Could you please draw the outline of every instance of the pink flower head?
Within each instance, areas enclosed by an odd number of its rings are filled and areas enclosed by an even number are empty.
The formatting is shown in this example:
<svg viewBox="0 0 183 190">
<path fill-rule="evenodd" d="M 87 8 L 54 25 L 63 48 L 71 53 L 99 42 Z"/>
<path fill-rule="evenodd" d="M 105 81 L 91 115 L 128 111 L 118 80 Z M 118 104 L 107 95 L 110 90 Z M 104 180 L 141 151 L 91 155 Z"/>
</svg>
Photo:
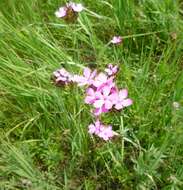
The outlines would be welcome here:
<svg viewBox="0 0 183 190">
<path fill-rule="evenodd" d="M 122 37 L 120 36 L 114 36 L 111 41 L 112 44 L 120 44 L 122 41 Z"/>
<path fill-rule="evenodd" d="M 106 141 L 109 140 L 115 135 L 113 129 L 112 131 L 112 126 L 108 126 L 104 127 L 98 135 L 99 137 Z"/>
<path fill-rule="evenodd" d="M 113 81 L 114 77 L 107 78 L 109 77 L 105 74 L 101 72 L 101 73 L 98 74 L 95 78 L 93 82 L 93 86 L 97 88 L 98 90 L 104 87 L 105 86 L 114 87 L 115 85 Z"/>
<path fill-rule="evenodd" d="M 70 14 L 72 13 L 70 12 L 74 13 L 78 13 L 81 12 L 84 8 L 82 4 L 78 4 L 73 2 L 70 2 L 65 5 L 67 6 L 61 7 L 59 8 L 58 11 L 55 12 L 56 17 L 61 18 L 65 17 Z"/>
<path fill-rule="evenodd" d="M 107 109 L 103 106 L 99 108 L 97 108 L 91 112 L 93 113 L 91 114 L 94 114 L 94 116 L 98 116 L 103 113 L 106 113 L 110 110 Z"/>
<path fill-rule="evenodd" d="M 114 88 L 109 86 L 104 86 L 101 90 L 97 90 L 95 93 L 95 99 L 93 101 L 93 105 L 96 109 L 94 111 L 94 115 L 98 116 L 99 115 L 102 113 L 105 113 L 109 111 L 113 106 L 116 99 L 116 92 Z"/>
<path fill-rule="evenodd" d="M 75 75 L 74 78 L 75 82 L 79 83 L 78 84 L 78 86 L 91 85 L 93 82 L 93 80 L 97 73 L 97 72 L 95 69 L 93 72 L 88 68 L 86 67 L 85 69 L 84 67 L 83 76 Z"/>
<path fill-rule="evenodd" d="M 86 91 L 85 103 L 88 104 L 93 104 L 94 103 L 96 99 L 96 95 L 94 89 L 92 88 L 88 88 Z"/>
<path fill-rule="evenodd" d="M 67 12 L 67 7 L 60 7 L 58 11 L 55 12 L 55 16 L 58 18 L 61 18 L 66 16 Z"/>
<path fill-rule="evenodd" d="M 99 120 L 97 120 L 94 124 L 90 124 L 88 128 L 89 128 L 89 133 L 92 134 L 98 135 L 102 130 L 104 126 L 101 124 Z"/>
<path fill-rule="evenodd" d="M 117 133 L 116 133 L 112 130 L 112 126 L 106 126 L 102 124 L 101 124 L 99 120 L 97 120 L 94 124 L 90 124 L 88 128 L 90 130 L 88 131 L 90 134 L 94 134 L 106 141 L 111 139 L 114 135 L 117 135 Z"/>
<path fill-rule="evenodd" d="M 72 2 L 68 3 L 67 2 L 67 7 L 71 7 L 72 8 L 74 12 L 79 12 L 83 11 L 84 8 L 82 4 L 79 3 L 79 4 Z"/>
<path fill-rule="evenodd" d="M 117 65 L 113 66 L 112 64 L 109 64 L 107 68 L 106 67 L 105 71 L 109 77 L 110 76 L 115 75 L 118 71 L 118 66 Z"/>
<path fill-rule="evenodd" d="M 111 90 L 112 89 L 108 86 L 103 87 L 99 92 L 98 90 L 96 93 L 96 99 L 97 99 L 94 103 L 94 107 L 97 108 L 99 108 L 103 106 L 107 109 L 108 109 L 108 110 L 112 108 L 113 104 L 113 97 L 112 95 L 114 94 L 110 94 Z"/>
<path fill-rule="evenodd" d="M 127 107 L 131 105 L 132 105 L 133 101 L 130 99 L 126 97 L 128 97 L 128 93 L 127 89 L 123 89 L 121 90 L 117 93 L 117 95 L 115 101 L 115 109 L 119 110 L 125 108 L 123 107 Z"/>
<path fill-rule="evenodd" d="M 53 75 L 57 84 L 69 84 L 67 83 L 71 82 L 71 78 L 72 78 L 71 74 L 68 72 L 63 68 L 58 70 L 57 69 L 54 73 L 53 71 Z"/>
</svg>

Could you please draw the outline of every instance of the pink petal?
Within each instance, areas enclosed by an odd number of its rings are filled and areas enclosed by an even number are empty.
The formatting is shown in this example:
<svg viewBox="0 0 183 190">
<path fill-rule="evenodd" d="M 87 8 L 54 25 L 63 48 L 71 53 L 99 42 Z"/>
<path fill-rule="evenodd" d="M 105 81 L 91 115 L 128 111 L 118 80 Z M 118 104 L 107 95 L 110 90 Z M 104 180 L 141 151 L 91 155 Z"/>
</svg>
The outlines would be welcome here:
<svg viewBox="0 0 183 190">
<path fill-rule="evenodd" d="M 93 112 L 94 115 L 97 116 L 101 114 L 102 113 L 102 109 L 100 108 L 96 108 Z"/>
<path fill-rule="evenodd" d="M 91 73 L 90 78 L 92 78 L 93 79 L 96 75 L 97 74 L 97 70 L 95 70 Z"/>
<path fill-rule="evenodd" d="M 111 94 L 108 98 L 113 104 L 117 103 L 118 99 L 118 94 L 115 92 Z"/>
<path fill-rule="evenodd" d="M 91 70 L 90 69 L 86 67 L 85 69 L 84 67 L 84 72 L 83 73 L 86 78 L 89 78 L 91 73 Z"/>
<path fill-rule="evenodd" d="M 106 102 L 105 100 L 105 107 L 108 111 L 109 110 L 112 108 L 113 104 L 112 102 L 107 100 Z"/>
<path fill-rule="evenodd" d="M 63 68 L 58 71 L 61 75 L 68 75 L 69 73 Z"/>
<path fill-rule="evenodd" d="M 99 76 L 98 74 L 97 79 L 101 81 L 101 82 L 105 82 L 107 80 L 107 76 L 103 73 L 99 73 Z"/>
<path fill-rule="evenodd" d="M 102 90 L 103 93 L 105 97 L 109 95 L 111 88 L 108 86 L 104 86 Z"/>
<path fill-rule="evenodd" d="M 115 77 L 111 77 L 106 81 L 106 85 L 110 86 L 110 88 L 115 87 L 115 83 L 113 82 L 114 78 Z"/>
<path fill-rule="evenodd" d="M 95 87 L 99 87 L 101 85 L 101 81 L 97 81 L 95 80 L 94 79 L 93 84 Z"/>
<path fill-rule="evenodd" d="M 100 107 L 102 108 L 96 108 L 93 112 L 95 116 L 99 116 L 100 114 L 108 112 L 107 108 L 106 110 L 104 106 Z"/>
<path fill-rule="evenodd" d="M 118 66 L 117 65 L 113 67 L 113 71 L 117 72 L 118 70 Z"/>
<path fill-rule="evenodd" d="M 86 94 L 90 96 L 94 96 L 95 94 L 94 90 L 92 88 L 88 88 L 86 91 Z"/>
<path fill-rule="evenodd" d="M 118 95 L 117 94 L 118 90 L 116 86 L 115 87 L 115 83 L 114 85 L 111 89 L 111 93 L 114 94 Z"/>
<path fill-rule="evenodd" d="M 99 73 L 99 75 L 95 77 L 95 81 L 94 79 L 93 84 L 95 87 L 99 87 L 100 86 L 107 81 L 107 76 L 103 73 Z"/>
<path fill-rule="evenodd" d="M 112 75 L 112 71 L 110 69 L 106 68 L 105 71 L 109 76 Z"/>
<path fill-rule="evenodd" d="M 61 74 L 57 71 L 53 72 L 53 74 L 55 77 L 59 77 L 60 75 Z"/>
<path fill-rule="evenodd" d="M 115 103 L 115 109 L 119 110 L 123 108 L 123 105 L 121 103 L 117 103 L 116 105 Z"/>
<path fill-rule="evenodd" d="M 103 113 L 107 113 L 109 110 L 104 107 L 106 106 L 102 106 L 101 111 Z"/>
<path fill-rule="evenodd" d="M 122 100 L 126 98 L 127 98 L 128 94 L 128 90 L 127 89 L 123 89 L 119 91 L 119 99 Z"/>
<path fill-rule="evenodd" d="M 78 86 L 83 86 L 88 84 L 88 82 L 86 78 L 82 76 L 78 76 L 76 79 L 75 77 L 77 84 L 78 82 Z"/>
<path fill-rule="evenodd" d="M 114 136 L 112 129 L 112 126 L 110 126 L 103 128 L 103 130 L 97 135 L 100 137 L 104 139 L 104 140 L 108 140 L 112 137 Z"/>
<path fill-rule="evenodd" d="M 130 99 L 126 99 L 122 101 L 122 105 L 125 107 L 132 105 L 133 101 Z"/>
<path fill-rule="evenodd" d="M 56 81 L 56 82 L 63 81 L 64 82 L 68 80 L 64 77 L 61 77 L 61 76 L 57 78 Z"/>
<path fill-rule="evenodd" d="M 92 104 L 94 102 L 94 98 L 90 96 L 86 96 L 85 99 L 85 103 L 88 104 Z"/>
<path fill-rule="evenodd" d="M 99 136 L 104 140 L 106 141 L 109 140 L 109 137 L 102 134 Z"/>
<path fill-rule="evenodd" d="M 96 127 L 100 127 L 101 124 L 99 120 L 96 120 L 95 125 Z"/>
<path fill-rule="evenodd" d="M 122 37 L 120 36 L 114 36 L 112 40 L 111 39 L 111 43 L 116 44 L 123 42 L 122 41 Z"/>
<path fill-rule="evenodd" d="M 113 65 L 112 64 L 108 64 L 108 68 L 111 69 L 113 68 Z"/>
<path fill-rule="evenodd" d="M 89 130 L 88 132 L 91 134 L 94 134 L 96 129 L 94 125 L 92 124 L 91 124 L 88 126 Z"/>
<path fill-rule="evenodd" d="M 81 12 L 84 8 L 82 4 L 72 3 L 71 5 L 72 9 L 76 12 Z"/>
<path fill-rule="evenodd" d="M 58 11 L 55 12 L 56 17 L 61 18 L 66 16 L 67 11 L 65 10 L 68 10 L 64 7 L 60 7 Z"/>
<path fill-rule="evenodd" d="M 106 67 L 105 72 L 110 76 L 115 75 L 116 74 L 118 70 L 118 66 L 116 66 L 118 65 L 114 66 L 111 64 L 109 64 L 107 68 Z"/>
<path fill-rule="evenodd" d="M 100 91 L 96 91 L 95 94 L 96 99 L 103 99 L 103 96 Z"/>
</svg>

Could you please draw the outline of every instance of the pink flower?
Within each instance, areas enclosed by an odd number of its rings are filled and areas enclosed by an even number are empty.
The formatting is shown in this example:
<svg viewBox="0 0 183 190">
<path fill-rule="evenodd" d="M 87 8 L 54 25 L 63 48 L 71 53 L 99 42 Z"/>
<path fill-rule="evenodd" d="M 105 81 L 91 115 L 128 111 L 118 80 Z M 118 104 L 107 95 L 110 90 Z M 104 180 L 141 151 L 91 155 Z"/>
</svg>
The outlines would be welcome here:
<svg viewBox="0 0 183 190">
<path fill-rule="evenodd" d="M 103 87 L 100 91 L 97 91 L 95 95 L 96 95 L 96 99 L 93 105 L 94 105 L 95 108 L 100 108 L 104 106 L 104 108 L 108 110 L 112 108 L 113 104 L 113 94 L 109 93 L 111 92 L 111 88 L 107 86 Z"/>
<path fill-rule="evenodd" d="M 122 37 L 120 36 L 114 36 L 112 40 L 110 42 L 113 44 L 120 44 L 122 41 Z"/>
<path fill-rule="evenodd" d="M 90 124 L 88 128 L 89 129 L 88 131 L 91 135 L 94 134 L 106 141 L 111 139 L 114 135 L 117 135 L 117 133 L 116 133 L 112 130 L 112 126 L 106 126 L 102 124 L 101 124 L 99 120 L 97 120 L 94 124 Z"/>
<path fill-rule="evenodd" d="M 114 131 L 112 130 L 112 126 L 106 126 L 108 127 L 104 127 L 98 135 L 100 137 L 104 140 L 106 141 L 111 139 L 114 135 Z"/>
<path fill-rule="evenodd" d="M 70 2 L 65 5 L 67 6 L 61 7 L 60 7 L 58 11 L 55 12 L 56 17 L 61 18 L 66 17 L 69 13 L 70 15 L 69 11 L 73 11 L 71 12 L 75 13 L 73 12 L 78 13 L 82 11 L 83 11 L 84 8 L 82 4 L 78 4 L 73 2 Z"/>
<path fill-rule="evenodd" d="M 88 88 L 86 92 L 85 103 L 88 104 L 95 104 L 96 106 L 97 102 L 97 100 L 98 102 L 101 95 L 102 97 L 102 94 L 100 92 L 96 91 L 92 88 Z M 96 117 L 97 116 L 101 114 L 102 113 L 108 112 L 108 109 L 105 108 L 105 106 L 102 106 L 97 108 L 93 111 L 93 113 Z"/>
<path fill-rule="evenodd" d="M 116 94 L 118 95 L 114 98 L 115 100 L 114 99 L 115 103 L 115 109 L 119 110 L 125 108 L 123 107 L 127 107 L 131 105 L 132 105 L 133 101 L 131 99 L 127 98 L 128 94 L 128 93 L 127 89 L 123 89 L 121 90 Z"/>
<path fill-rule="evenodd" d="M 103 73 L 101 73 L 95 77 L 94 81 L 92 81 L 90 88 L 88 88 L 86 92 L 85 103 L 88 104 L 94 104 L 92 105 L 96 108 L 95 109 L 93 112 L 95 116 L 97 116 L 103 113 L 105 113 L 109 111 L 113 106 L 114 104 L 114 100 L 116 100 L 116 95 L 117 89 L 113 81 L 113 77 L 109 78 Z"/>
<path fill-rule="evenodd" d="M 97 88 L 98 90 L 104 87 L 105 86 L 114 87 L 115 85 L 113 81 L 114 77 L 107 78 L 109 77 L 105 74 L 101 72 L 101 73 L 98 74 L 95 78 L 93 82 L 93 86 Z"/>
<path fill-rule="evenodd" d="M 105 113 L 109 111 L 113 106 L 116 99 L 116 90 L 112 87 L 108 86 L 104 86 L 101 90 L 97 90 L 95 93 L 95 98 L 92 103 L 95 108 L 96 108 L 93 113 L 94 113 L 95 116 L 97 116 L 103 113 Z"/>
<path fill-rule="evenodd" d="M 95 70 L 92 72 L 89 68 L 85 68 L 83 72 L 83 76 L 75 75 L 73 80 L 78 83 L 78 86 L 91 85 L 93 82 L 95 75 L 96 77 L 97 71 Z"/>
<path fill-rule="evenodd" d="M 56 17 L 59 18 L 65 17 L 67 13 L 67 8 L 65 7 L 60 7 L 58 11 L 55 12 Z"/>
<path fill-rule="evenodd" d="M 63 68 L 58 70 L 54 72 L 53 71 L 53 75 L 57 84 L 69 84 L 67 83 L 71 82 L 71 78 L 72 78 L 71 74 L 68 72 Z"/>
<path fill-rule="evenodd" d="M 89 133 L 92 134 L 98 135 L 102 130 L 104 126 L 101 124 L 99 120 L 97 120 L 94 124 L 90 124 L 88 128 L 89 128 Z"/>
<path fill-rule="evenodd" d="M 93 110 L 92 114 L 93 112 L 94 116 L 98 116 L 103 113 L 106 113 L 110 110 L 107 109 L 103 106 L 99 108 L 95 108 L 97 109 Z"/>
<path fill-rule="evenodd" d="M 95 78 L 94 82 L 93 80 L 93 84 L 95 87 L 99 87 L 103 84 L 107 82 L 108 78 L 104 73 L 99 73 Z"/>
<path fill-rule="evenodd" d="M 116 66 L 118 65 L 114 66 L 111 64 L 109 64 L 107 68 L 106 67 L 105 71 L 109 77 L 110 76 L 115 75 L 118 71 L 118 66 Z"/>
<path fill-rule="evenodd" d="M 88 88 L 86 91 L 85 103 L 88 104 L 93 104 L 94 103 L 96 99 L 96 95 L 94 89 L 92 88 Z"/>
<path fill-rule="evenodd" d="M 79 3 L 79 4 L 71 2 L 67 4 L 67 7 L 71 7 L 75 12 L 79 12 L 83 11 L 84 8 L 82 4 Z"/>
</svg>

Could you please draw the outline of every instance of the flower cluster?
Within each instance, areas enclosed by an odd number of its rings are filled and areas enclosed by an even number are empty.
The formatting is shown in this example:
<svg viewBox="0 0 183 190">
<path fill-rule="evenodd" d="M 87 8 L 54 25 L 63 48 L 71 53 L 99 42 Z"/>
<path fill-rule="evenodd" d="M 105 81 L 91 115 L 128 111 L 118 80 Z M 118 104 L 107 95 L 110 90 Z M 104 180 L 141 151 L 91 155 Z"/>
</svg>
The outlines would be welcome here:
<svg viewBox="0 0 183 190">
<path fill-rule="evenodd" d="M 118 66 L 114 66 L 110 63 L 104 72 L 97 72 L 97 70 L 92 71 L 90 68 L 84 68 L 83 75 L 76 75 L 68 73 L 64 68 L 58 70 L 53 73 L 55 80 L 56 84 L 65 85 L 71 83 L 77 83 L 78 86 L 86 86 L 85 99 L 85 103 L 91 105 L 93 108 L 92 112 L 96 120 L 95 124 L 89 125 L 89 133 L 94 134 L 105 140 L 108 140 L 117 134 L 112 130 L 112 126 L 106 126 L 100 123 L 99 118 L 101 114 L 109 112 L 114 109 L 120 110 L 131 105 L 133 101 L 128 97 L 128 93 L 127 89 L 118 89 L 114 81 L 115 78 L 118 71 Z"/>
<path fill-rule="evenodd" d="M 120 36 L 114 36 L 110 42 L 113 44 L 120 44 L 122 41 L 122 37 Z"/>
<path fill-rule="evenodd" d="M 85 9 L 83 5 L 80 3 L 68 2 L 70 3 L 66 3 L 66 5 L 61 7 L 55 12 L 55 16 L 58 18 L 62 18 L 67 22 L 72 22 L 76 20 L 78 15 L 78 13 L 82 12 Z M 120 36 L 113 36 L 112 40 L 110 40 L 110 43 L 116 45 L 118 45 L 122 43 L 122 37 Z"/>
<path fill-rule="evenodd" d="M 93 70 L 93 71 L 89 68 L 84 68 L 83 75 L 78 75 L 72 74 L 67 71 L 63 68 L 56 70 L 53 74 L 54 79 L 56 85 L 67 85 L 71 83 L 76 83 L 80 87 L 85 87 L 85 100 L 84 98 L 85 103 L 92 106 L 92 113 L 96 120 L 94 124 L 90 124 L 88 128 L 90 135 L 96 135 L 106 141 L 110 139 L 115 135 L 118 134 L 112 130 L 112 126 L 106 126 L 100 122 L 99 118 L 101 114 L 109 112 L 113 110 L 120 110 L 131 105 L 133 101 L 128 97 L 128 93 L 127 89 L 118 89 L 114 81 L 115 78 L 118 71 L 118 66 L 116 65 L 109 64 L 107 68 L 102 72 L 97 72 L 97 70 Z M 83 5 L 79 3 L 69 2 L 64 6 L 59 8 L 55 13 L 57 18 L 62 18 L 68 22 L 72 22 L 76 20 L 79 12 L 82 12 L 84 9 Z M 109 44 L 119 45 L 122 41 L 122 36 L 115 36 L 110 40 Z"/>
<path fill-rule="evenodd" d="M 57 18 L 63 18 L 67 21 L 70 22 L 71 20 L 71 22 L 75 20 L 76 17 L 77 19 L 77 14 L 82 11 L 83 11 L 84 7 L 83 8 L 82 4 L 78 4 L 73 2 L 68 2 L 70 3 L 66 3 L 66 5 L 62 7 L 59 8 L 55 13 L 55 14 Z"/>
<path fill-rule="evenodd" d="M 98 136 L 106 141 L 113 137 L 115 135 L 117 135 L 117 133 L 112 130 L 112 126 L 106 126 L 102 124 L 101 123 L 98 119 L 94 124 L 90 124 L 88 128 L 89 128 L 89 132 L 92 136 L 94 134 Z"/>
<path fill-rule="evenodd" d="M 57 69 L 54 73 L 53 71 L 53 76 L 55 80 L 56 84 L 60 85 L 64 85 L 67 84 L 72 81 L 72 77 L 70 73 L 68 72 L 63 68 L 58 70 Z"/>
</svg>

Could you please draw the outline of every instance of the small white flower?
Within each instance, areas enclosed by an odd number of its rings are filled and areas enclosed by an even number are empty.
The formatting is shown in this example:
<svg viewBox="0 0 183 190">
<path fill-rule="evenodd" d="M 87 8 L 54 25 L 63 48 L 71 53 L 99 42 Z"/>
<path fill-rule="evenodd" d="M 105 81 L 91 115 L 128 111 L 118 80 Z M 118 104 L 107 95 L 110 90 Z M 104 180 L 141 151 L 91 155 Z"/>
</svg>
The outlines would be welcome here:
<svg viewBox="0 0 183 190">
<path fill-rule="evenodd" d="M 177 102 L 173 102 L 173 107 L 176 109 L 178 109 L 180 106 L 181 105 Z"/>
</svg>

